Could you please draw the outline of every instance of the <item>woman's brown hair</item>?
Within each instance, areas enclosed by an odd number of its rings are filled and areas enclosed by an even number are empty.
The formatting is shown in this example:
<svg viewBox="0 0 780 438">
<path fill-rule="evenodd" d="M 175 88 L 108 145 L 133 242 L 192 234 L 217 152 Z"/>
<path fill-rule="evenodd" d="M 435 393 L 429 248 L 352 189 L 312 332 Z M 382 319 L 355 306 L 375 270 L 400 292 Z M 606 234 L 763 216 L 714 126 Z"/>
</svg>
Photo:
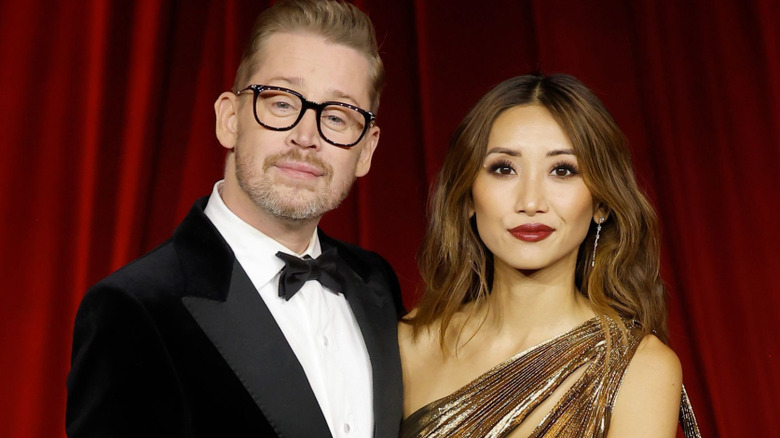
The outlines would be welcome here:
<svg viewBox="0 0 780 438">
<path fill-rule="evenodd" d="M 430 203 L 430 217 L 427 232 L 418 256 L 418 264 L 426 289 L 418 304 L 414 316 L 407 319 L 413 326 L 415 335 L 423 327 L 438 322 L 442 347 L 447 329 L 454 315 L 468 302 L 483 302 L 490 292 L 493 266 L 492 255 L 481 240 L 469 212 L 473 202 L 471 188 L 483 161 L 491 128 L 499 115 L 509 108 L 525 105 L 541 105 L 549 111 L 571 141 L 586 185 L 594 198 L 609 213 L 601 231 L 595 265 L 591 267 L 596 228 L 594 222 L 578 251 L 575 278 L 577 288 L 589 301 L 597 314 L 637 321 L 645 333 L 653 332 L 663 341 L 667 340 L 665 293 L 659 274 L 659 243 L 657 219 L 652 206 L 637 185 L 625 136 L 599 99 L 577 79 L 567 74 L 546 75 L 529 75 L 514 77 L 498 85 L 479 100 L 455 131 L 442 168 L 435 182 Z"/>
</svg>

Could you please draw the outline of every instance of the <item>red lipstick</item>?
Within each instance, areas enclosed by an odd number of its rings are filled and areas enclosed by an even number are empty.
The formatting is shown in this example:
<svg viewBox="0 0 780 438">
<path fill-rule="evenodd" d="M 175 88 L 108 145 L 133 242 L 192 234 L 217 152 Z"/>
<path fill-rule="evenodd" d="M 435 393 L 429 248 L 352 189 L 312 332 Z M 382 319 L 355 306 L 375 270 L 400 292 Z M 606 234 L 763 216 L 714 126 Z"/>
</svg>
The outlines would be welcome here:
<svg viewBox="0 0 780 438">
<path fill-rule="evenodd" d="M 543 240 L 553 233 L 554 229 L 544 224 L 533 223 L 529 224 L 524 224 L 509 230 L 508 230 L 512 236 L 520 240 L 530 242 L 537 242 Z"/>
</svg>

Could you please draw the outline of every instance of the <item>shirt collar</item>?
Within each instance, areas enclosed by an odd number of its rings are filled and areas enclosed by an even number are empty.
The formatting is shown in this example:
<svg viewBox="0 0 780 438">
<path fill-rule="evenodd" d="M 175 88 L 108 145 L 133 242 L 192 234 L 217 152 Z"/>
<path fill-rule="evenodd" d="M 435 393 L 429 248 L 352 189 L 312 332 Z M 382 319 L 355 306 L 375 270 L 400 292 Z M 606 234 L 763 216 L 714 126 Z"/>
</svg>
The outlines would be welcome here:
<svg viewBox="0 0 780 438">
<path fill-rule="evenodd" d="M 224 180 L 215 183 L 207 205 L 204 211 L 231 248 L 236 258 L 253 280 L 258 288 L 272 280 L 284 266 L 284 262 L 274 255 L 279 251 L 300 257 L 308 256 L 315 258 L 322 254 L 317 230 L 314 231 L 308 246 L 302 254 L 298 254 L 245 222 L 229 209 L 222 200 L 220 193 L 220 188 Z"/>
</svg>

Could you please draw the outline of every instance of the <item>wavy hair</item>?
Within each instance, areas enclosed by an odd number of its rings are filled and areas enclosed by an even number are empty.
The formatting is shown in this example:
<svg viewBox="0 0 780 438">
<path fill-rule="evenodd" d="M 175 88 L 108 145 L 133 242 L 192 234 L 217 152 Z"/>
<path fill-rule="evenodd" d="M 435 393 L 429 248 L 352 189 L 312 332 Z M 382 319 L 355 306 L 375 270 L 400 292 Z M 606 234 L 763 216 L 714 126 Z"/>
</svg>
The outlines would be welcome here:
<svg viewBox="0 0 780 438">
<path fill-rule="evenodd" d="M 657 217 L 647 198 L 637 185 L 625 136 L 599 99 L 585 85 L 569 74 L 518 76 L 502 82 L 479 100 L 455 131 L 441 170 L 435 182 L 429 206 L 429 221 L 426 235 L 418 255 L 418 265 L 426 287 L 414 315 L 408 318 L 416 335 L 421 328 L 439 321 L 440 341 L 443 349 L 446 331 L 456 313 L 468 302 L 484 302 L 491 289 L 493 265 L 492 255 L 480 238 L 469 212 L 473 202 L 471 189 L 485 156 L 488 138 L 494 122 L 506 109 L 526 105 L 541 105 L 549 111 L 572 143 L 586 185 L 595 200 L 608 210 L 608 218 L 602 225 L 595 266 L 591 266 L 596 227 L 593 222 L 578 251 L 575 278 L 577 288 L 589 301 L 597 314 L 637 321 L 645 333 L 655 333 L 663 342 L 667 341 L 665 291 L 659 273 L 660 257 Z"/>
</svg>

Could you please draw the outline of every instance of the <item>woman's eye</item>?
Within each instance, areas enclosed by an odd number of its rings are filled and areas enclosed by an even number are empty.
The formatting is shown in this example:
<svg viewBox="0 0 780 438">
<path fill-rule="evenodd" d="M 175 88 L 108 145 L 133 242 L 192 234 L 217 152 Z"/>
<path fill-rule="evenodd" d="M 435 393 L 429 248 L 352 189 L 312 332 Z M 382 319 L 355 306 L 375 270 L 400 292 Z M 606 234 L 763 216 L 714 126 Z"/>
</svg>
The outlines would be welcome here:
<svg viewBox="0 0 780 438">
<path fill-rule="evenodd" d="M 568 164 L 560 164 L 562 165 L 557 165 L 552 169 L 551 174 L 553 176 L 563 178 L 569 177 L 575 175 L 579 173 L 576 168 Z"/>
<path fill-rule="evenodd" d="M 501 175 L 508 175 L 515 174 L 514 168 L 510 164 L 506 163 L 495 163 L 490 165 L 488 169 L 490 173 Z"/>
</svg>

